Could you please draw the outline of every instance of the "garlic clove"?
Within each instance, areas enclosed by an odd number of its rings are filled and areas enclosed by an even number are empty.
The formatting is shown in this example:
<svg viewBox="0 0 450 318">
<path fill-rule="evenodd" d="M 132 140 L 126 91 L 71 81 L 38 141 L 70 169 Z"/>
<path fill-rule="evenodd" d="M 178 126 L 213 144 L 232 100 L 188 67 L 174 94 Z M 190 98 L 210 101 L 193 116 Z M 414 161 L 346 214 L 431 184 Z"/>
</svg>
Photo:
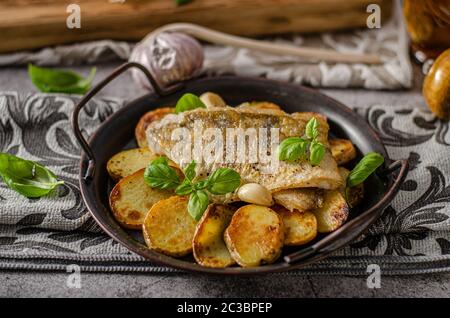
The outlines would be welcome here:
<svg viewBox="0 0 450 318">
<path fill-rule="evenodd" d="M 274 203 L 271 193 L 263 186 L 257 183 L 248 183 L 241 186 L 238 190 L 237 194 L 241 201 L 260 205 L 265 206 L 272 206 Z"/>
<path fill-rule="evenodd" d="M 207 92 L 205 93 L 204 93 L 199 97 L 200 99 L 205 105 L 207 109 L 215 108 L 220 107 L 226 107 L 226 104 L 224 100 L 217 94 L 211 92 Z"/>
<path fill-rule="evenodd" d="M 199 74 L 202 70 L 204 58 L 203 49 L 201 45 L 197 40 L 186 34 L 173 32 L 174 33 L 167 33 L 151 34 L 136 45 L 132 52 L 129 60 L 144 65 L 151 72 L 158 84 L 162 87 L 191 78 Z M 144 74 L 139 69 L 132 69 L 132 77 L 137 84 L 146 89 L 152 90 L 148 81 Z"/>
</svg>

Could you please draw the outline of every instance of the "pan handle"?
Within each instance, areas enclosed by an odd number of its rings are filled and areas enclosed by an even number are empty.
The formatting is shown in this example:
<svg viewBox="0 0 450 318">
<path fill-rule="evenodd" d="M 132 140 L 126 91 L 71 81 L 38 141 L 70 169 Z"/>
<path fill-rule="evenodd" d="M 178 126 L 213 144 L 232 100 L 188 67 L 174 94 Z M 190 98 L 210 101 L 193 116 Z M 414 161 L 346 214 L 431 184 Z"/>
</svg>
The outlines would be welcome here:
<svg viewBox="0 0 450 318">
<path fill-rule="evenodd" d="M 398 170 L 399 170 L 398 174 L 394 177 L 394 180 L 388 192 L 379 202 L 364 213 L 349 222 L 341 228 L 330 234 L 326 237 L 313 245 L 296 252 L 290 254 L 284 257 L 284 262 L 291 264 L 304 260 L 319 253 L 328 254 L 352 241 L 357 238 L 356 233 L 350 233 L 365 223 L 365 227 L 369 226 L 392 200 L 400 189 L 400 187 L 407 175 L 409 168 L 408 160 L 398 160 L 393 162 L 382 172 L 384 175 L 388 175 Z M 348 236 L 344 239 L 340 240 L 338 238 L 342 232 L 346 232 Z M 331 250 L 328 248 L 330 245 L 334 245 Z M 336 245 L 332 243 L 336 240 Z M 377 211 L 381 211 L 378 213 L 374 213 Z M 367 217 L 371 215 L 373 217 Z"/>
<path fill-rule="evenodd" d="M 117 68 L 108 76 L 90 90 L 80 101 L 76 106 L 72 114 L 72 128 L 76 138 L 88 159 L 88 167 L 84 179 L 87 180 L 93 177 L 95 170 L 95 159 L 94 154 L 88 143 L 82 134 L 79 125 L 79 114 L 81 110 L 90 100 L 93 97 L 102 89 L 121 74 L 130 68 L 136 67 L 143 72 L 158 96 L 165 96 L 170 94 L 179 89 L 181 85 L 175 85 L 165 89 L 161 88 L 155 79 L 147 68 L 141 64 L 134 62 L 126 62 Z"/>
</svg>

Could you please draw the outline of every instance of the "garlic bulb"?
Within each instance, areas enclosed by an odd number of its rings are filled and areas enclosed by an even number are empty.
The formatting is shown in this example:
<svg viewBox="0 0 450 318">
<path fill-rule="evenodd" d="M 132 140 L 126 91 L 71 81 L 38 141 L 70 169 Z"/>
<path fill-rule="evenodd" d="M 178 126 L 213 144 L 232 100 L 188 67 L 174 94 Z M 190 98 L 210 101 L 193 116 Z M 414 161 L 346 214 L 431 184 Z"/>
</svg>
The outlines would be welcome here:
<svg viewBox="0 0 450 318">
<path fill-rule="evenodd" d="M 198 41 L 190 36 L 182 33 L 175 33 L 162 32 L 164 33 L 151 34 L 136 45 L 132 52 L 129 60 L 133 62 L 137 62 L 148 68 L 162 88 L 176 82 L 182 81 L 196 76 L 202 69 L 204 57 L 202 47 Z M 146 89 L 152 90 L 148 81 L 144 74 L 139 69 L 132 69 L 132 77 L 138 85 Z"/>
</svg>

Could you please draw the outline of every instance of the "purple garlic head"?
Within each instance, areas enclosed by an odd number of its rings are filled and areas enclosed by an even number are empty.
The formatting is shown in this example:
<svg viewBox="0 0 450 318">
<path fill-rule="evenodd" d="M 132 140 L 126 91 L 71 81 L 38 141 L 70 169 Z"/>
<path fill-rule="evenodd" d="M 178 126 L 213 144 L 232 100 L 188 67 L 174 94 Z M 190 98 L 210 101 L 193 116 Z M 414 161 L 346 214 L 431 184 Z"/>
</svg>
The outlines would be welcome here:
<svg viewBox="0 0 450 318">
<path fill-rule="evenodd" d="M 199 42 L 190 36 L 182 33 L 161 33 L 148 36 L 136 45 L 132 52 L 129 60 L 133 62 L 137 62 L 148 68 L 160 86 L 165 87 L 171 84 L 191 78 L 197 75 L 201 72 L 204 58 L 203 49 Z M 146 89 L 153 90 L 144 74 L 139 69 L 132 69 L 132 77 L 138 85 Z"/>
</svg>

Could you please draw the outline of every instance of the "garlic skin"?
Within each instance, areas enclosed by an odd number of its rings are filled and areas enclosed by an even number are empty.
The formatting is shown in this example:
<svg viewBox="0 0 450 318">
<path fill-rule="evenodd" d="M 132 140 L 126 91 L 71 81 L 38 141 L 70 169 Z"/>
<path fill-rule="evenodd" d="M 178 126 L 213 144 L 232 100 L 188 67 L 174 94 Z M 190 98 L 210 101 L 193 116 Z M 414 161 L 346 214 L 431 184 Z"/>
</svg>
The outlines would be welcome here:
<svg viewBox="0 0 450 318">
<path fill-rule="evenodd" d="M 248 183 L 241 186 L 238 190 L 237 194 L 240 200 L 246 202 L 259 205 L 266 206 L 272 206 L 274 203 L 271 193 L 263 186 L 257 183 Z"/>
<path fill-rule="evenodd" d="M 171 84 L 191 78 L 199 74 L 202 70 L 204 58 L 203 49 L 199 42 L 195 39 L 183 33 L 160 33 L 149 35 L 136 45 L 131 54 L 129 61 L 139 63 L 145 66 L 151 73 L 161 87 L 165 87 Z M 132 69 L 132 79 L 141 87 L 149 90 L 153 90 L 145 75 L 139 69 Z"/>
</svg>

